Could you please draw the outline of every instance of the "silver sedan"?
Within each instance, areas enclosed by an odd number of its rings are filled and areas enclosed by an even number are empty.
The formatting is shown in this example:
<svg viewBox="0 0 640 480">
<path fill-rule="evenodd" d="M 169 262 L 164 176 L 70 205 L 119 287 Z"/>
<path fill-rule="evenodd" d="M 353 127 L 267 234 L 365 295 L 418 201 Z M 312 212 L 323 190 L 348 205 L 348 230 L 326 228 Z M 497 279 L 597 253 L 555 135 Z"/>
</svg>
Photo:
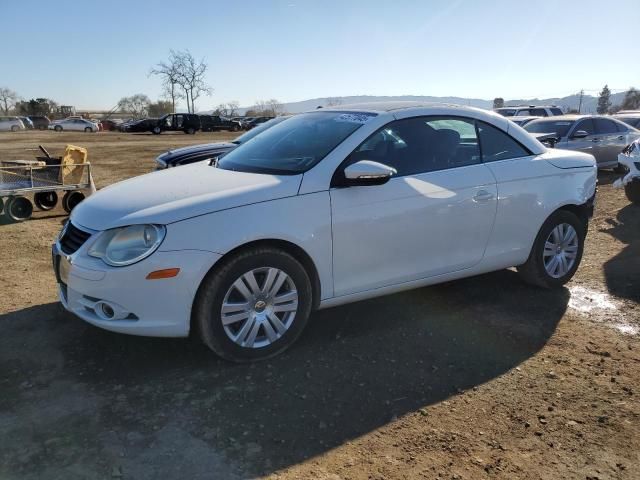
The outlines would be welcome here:
<svg viewBox="0 0 640 480">
<path fill-rule="evenodd" d="M 557 148 L 580 151 L 591 154 L 596 158 L 598 168 L 613 168 L 618 167 L 618 155 L 628 145 L 640 137 L 640 131 L 620 121 L 607 116 L 595 115 L 563 115 L 532 121 L 523 128 L 542 141 L 552 141 Z"/>
<path fill-rule="evenodd" d="M 88 133 L 93 132 L 97 132 L 99 129 L 98 125 L 90 121 L 84 119 L 78 118 L 66 118 L 68 119 L 59 120 L 49 123 L 51 124 L 47 127 L 58 132 L 63 131 L 83 131 Z"/>
</svg>

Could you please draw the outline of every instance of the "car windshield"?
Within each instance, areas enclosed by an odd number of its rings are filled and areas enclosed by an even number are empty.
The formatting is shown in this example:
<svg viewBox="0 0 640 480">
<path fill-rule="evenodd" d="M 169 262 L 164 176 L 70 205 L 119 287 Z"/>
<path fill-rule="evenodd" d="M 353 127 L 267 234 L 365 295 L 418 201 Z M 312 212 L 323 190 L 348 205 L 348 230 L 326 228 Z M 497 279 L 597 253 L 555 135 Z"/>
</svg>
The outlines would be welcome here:
<svg viewBox="0 0 640 480">
<path fill-rule="evenodd" d="M 565 137 L 574 122 L 570 120 L 537 120 L 526 124 L 523 128 L 530 133 L 538 133 L 553 134 L 559 138 Z"/>
<path fill-rule="evenodd" d="M 314 166 L 357 129 L 376 115 L 372 113 L 332 111 L 324 111 L 297 115 L 271 128 L 235 149 L 220 159 L 217 165 L 221 169 L 256 173 L 293 175 L 305 172 Z"/>
<path fill-rule="evenodd" d="M 249 140 L 253 138 L 260 133 L 289 118 L 291 118 L 287 116 L 284 116 L 275 118 L 256 127 L 246 132 L 235 139 L 231 142 L 238 145 L 245 143 Z"/>
</svg>

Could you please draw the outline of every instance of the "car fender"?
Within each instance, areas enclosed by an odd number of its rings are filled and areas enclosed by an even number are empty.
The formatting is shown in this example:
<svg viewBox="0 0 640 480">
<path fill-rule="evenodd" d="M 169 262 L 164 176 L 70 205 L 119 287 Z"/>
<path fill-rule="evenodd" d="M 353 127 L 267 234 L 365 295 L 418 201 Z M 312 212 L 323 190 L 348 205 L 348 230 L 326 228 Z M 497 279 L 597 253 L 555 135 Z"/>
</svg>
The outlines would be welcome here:
<svg viewBox="0 0 640 480">
<path fill-rule="evenodd" d="M 224 255 L 240 247 L 260 240 L 279 240 L 294 244 L 306 253 L 313 263 L 319 277 L 322 299 L 333 297 L 331 218 L 329 191 L 324 191 L 252 204 L 211 213 L 168 224 L 166 237 L 160 248 L 161 251 L 187 250 L 202 250 Z"/>
</svg>

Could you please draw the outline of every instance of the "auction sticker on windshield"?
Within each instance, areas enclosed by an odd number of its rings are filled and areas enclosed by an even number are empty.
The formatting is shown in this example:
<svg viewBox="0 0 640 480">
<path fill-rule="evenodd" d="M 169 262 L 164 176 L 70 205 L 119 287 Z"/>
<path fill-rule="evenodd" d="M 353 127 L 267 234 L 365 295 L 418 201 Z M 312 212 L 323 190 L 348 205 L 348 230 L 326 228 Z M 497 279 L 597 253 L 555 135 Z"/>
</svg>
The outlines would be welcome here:
<svg viewBox="0 0 640 480">
<path fill-rule="evenodd" d="M 365 113 L 346 113 L 335 117 L 334 121 L 342 122 L 357 123 L 364 124 L 376 115 Z"/>
</svg>

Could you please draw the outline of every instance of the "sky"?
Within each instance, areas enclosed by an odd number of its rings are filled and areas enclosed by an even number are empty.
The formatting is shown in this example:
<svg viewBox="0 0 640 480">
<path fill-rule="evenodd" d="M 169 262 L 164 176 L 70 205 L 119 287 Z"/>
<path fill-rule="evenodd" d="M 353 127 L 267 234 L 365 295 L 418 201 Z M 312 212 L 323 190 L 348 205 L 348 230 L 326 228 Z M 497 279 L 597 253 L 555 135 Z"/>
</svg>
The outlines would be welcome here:
<svg viewBox="0 0 640 480">
<path fill-rule="evenodd" d="M 347 95 L 419 95 L 514 99 L 560 97 L 584 90 L 595 96 L 605 83 L 615 92 L 640 85 L 640 63 L 633 53 L 634 35 L 637 30 L 638 0 L 618 0 L 609 6 L 601 0 L 549 1 L 477 0 L 318 0 L 167 1 L 101 0 L 96 1 L 46 0 L 0 1 L 0 15 L 4 39 L 0 44 L 0 85 L 14 89 L 22 98 L 45 97 L 83 109 L 111 109 L 124 96 L 145 92 L 154 101 L 161 95 L 160 79 L 148 75 L 151 66 L 167 58 L 171 49 L 189 51 L 209 64 L 207 79 L 214 93 L 197 101 L 199 111 L 233 100 L 248 107 L 260 99 L 276 98 L 282 102 Z"/>
</svg>

